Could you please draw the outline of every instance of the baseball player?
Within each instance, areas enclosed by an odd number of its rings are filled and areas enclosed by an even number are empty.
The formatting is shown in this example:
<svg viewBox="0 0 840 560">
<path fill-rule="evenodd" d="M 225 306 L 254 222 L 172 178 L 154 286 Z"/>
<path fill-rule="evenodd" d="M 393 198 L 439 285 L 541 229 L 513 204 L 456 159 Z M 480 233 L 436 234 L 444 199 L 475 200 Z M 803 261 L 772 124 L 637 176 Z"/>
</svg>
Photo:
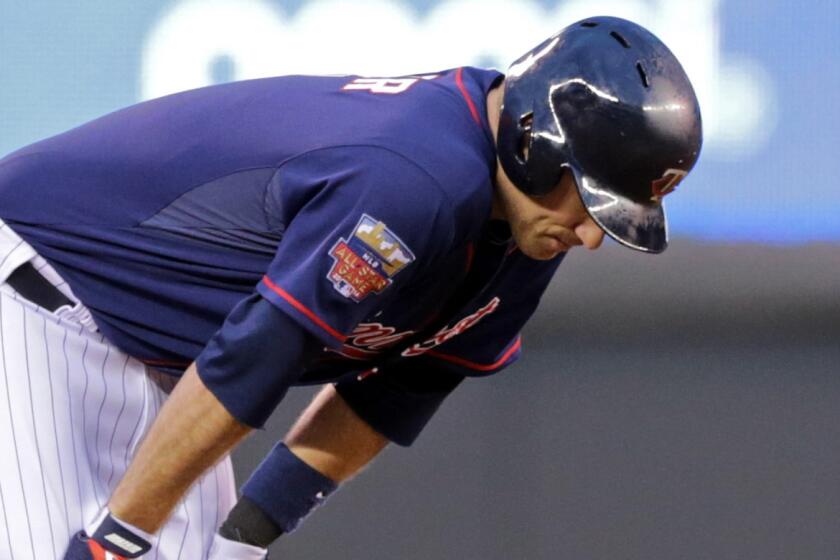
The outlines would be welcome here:
<svg viewBox="0 0 840 560">
<path fill-rule="evenodd" d="M 496 374 L 521 354 L 520 332 L 564 256 L 574 245 L 597 250 L 605 234 L 633 249 L 658 254 L 668 245 L 662 202 L 697 161 L 701 144 L 700 114 L 695 94 L 679 62 L 657 38 L 632 22 L 601 16 L 573 24 L 515 61 L 506 74 L 466 67 L 436 73 L 395 78 L 289 76 L 209 87 L 135 105 L 14 153 L 0 161 L 0 335 L 0 435 L 9 458 L 0 464 L 0 559 L 67 558 L 258 559 L 277 536 L 288 532 L 388 444 L 410 445 L 446 397 L 464 378 Z M 237 504 L 227 454 L 249 431 L 264 424 L 290 385 L 326 384 L 289 433 L 250 477 Z"/>
</svg>

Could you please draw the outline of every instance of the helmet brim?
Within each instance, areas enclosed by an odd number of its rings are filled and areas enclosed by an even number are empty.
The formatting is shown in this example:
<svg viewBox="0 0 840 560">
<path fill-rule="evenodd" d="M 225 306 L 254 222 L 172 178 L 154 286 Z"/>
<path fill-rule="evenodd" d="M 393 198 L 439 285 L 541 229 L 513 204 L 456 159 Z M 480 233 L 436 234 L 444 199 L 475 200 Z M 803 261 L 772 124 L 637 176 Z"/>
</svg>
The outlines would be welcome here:
<svg viewBox="0 0 840 560">
<path fill-rule="evenodd" d="M 661 253 L 667 248 L 668 242 L 667 225 L 663 205 L 658 201 L 640 203 L 618 194 L 617 189 L 599 183 L 596 179 L 573 169 L 578 190 L 586 210 L 606 234 L 622 245 L 646 253 Z"/>
</svg>

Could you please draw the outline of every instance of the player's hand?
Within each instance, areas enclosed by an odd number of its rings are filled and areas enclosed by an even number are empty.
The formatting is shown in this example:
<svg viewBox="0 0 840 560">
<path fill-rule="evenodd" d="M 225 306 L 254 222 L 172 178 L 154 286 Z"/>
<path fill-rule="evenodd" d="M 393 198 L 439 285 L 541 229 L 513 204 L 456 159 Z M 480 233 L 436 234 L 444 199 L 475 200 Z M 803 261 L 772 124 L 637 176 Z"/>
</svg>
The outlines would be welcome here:
<svg viewBox="0 0 840 560">
<path fill-rule="evenodd" d="M 113 517 L 106 508 L 100 515 L 94 525 L 88 529 L 92 536 L 84 531 L 79 531 L 72 539 L 62 560 L 126 560 L 139 558 L 151 549 L 150 541 L 152 537 L 135 528 L 120 521 Z"/>
<path fill-rule="evenodd" d="M 100 544 L 89 538 L 82 530 L 73 537 L 69 546 L 64 556 L 64 560 L 125 560 L 125 557 L 117 555 L 104 549 Z"/>
</svg>

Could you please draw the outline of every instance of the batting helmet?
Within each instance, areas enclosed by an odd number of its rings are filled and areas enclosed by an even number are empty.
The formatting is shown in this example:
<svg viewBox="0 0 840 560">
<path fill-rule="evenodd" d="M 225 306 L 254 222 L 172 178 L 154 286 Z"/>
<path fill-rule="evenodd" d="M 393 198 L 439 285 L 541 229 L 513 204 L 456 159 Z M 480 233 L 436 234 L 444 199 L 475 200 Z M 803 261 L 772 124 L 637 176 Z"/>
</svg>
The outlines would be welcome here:
<svg viewBox="0 0 840 560">
<path fill-rule="evenodd" d="M 619 243 L 644 252 L 659 253 L 667 247 L 667 229 L 662 200 L 690 171 L 698 158 L 702 142 L 700 107 L 693 89 L 679 61 L 659 39 L 637 24 L 618 18 L 597 16 L 569 26 L 514 62 L 506 77 L 497 144 L 499 159 L 506 174 L 521 191 L 538 197 L 556 188 L 565 169 L 573 172 L 583 204 L 599 226 Z"/>
</svg>

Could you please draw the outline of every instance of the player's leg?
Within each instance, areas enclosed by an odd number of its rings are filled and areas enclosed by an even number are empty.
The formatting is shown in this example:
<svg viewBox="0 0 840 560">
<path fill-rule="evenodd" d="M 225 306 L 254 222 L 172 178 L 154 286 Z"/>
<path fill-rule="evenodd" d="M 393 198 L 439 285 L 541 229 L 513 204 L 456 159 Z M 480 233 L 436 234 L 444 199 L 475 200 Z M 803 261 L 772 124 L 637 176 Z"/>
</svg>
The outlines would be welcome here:
<svg viewBox="0 0 840 560">
<path fill-rule="evenodd" d="M 81 527 L 107 497 L 107 490 L 96 473 L 105 467 L 96 453 L 96 426 L 106 404 L 120 394 L 113 389 L 109 398 L 105 381 L 106 372 L 119 367 L 119 356 L 111 355 L 108 345 L 78 322 L 61 318 L 23 299 L 4 284 L 0 290 L 0 441 L 5 457 L 0 463 L 0 504 L 3 515 L 4 538 L 0 538 L 0 558 L 60 558 L 71 534 Z M 129 433 L 138 424 L 144 410 L 127 401 L 119 418 L 109 418 L 119 431 Z M 142 388 L 142 384 L 125 382 L 126 392 Z"/>
</svg>

